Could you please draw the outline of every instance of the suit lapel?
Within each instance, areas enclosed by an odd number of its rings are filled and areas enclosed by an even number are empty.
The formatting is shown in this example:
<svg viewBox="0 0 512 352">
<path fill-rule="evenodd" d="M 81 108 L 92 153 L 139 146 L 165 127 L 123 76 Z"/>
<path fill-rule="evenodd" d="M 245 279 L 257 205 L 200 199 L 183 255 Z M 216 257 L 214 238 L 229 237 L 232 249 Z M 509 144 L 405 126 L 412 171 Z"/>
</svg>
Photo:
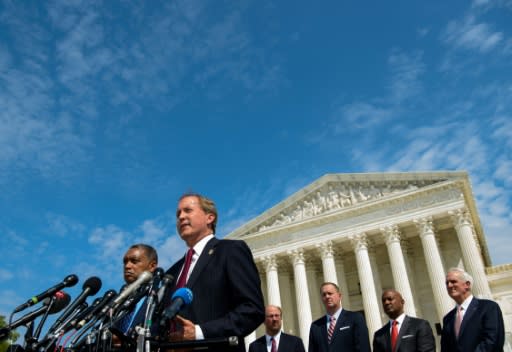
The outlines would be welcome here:
<svg viewBox="0 0 512 352">
<path fill-rule="evenodd" d="M 391 328 L 391 324 L 389 321 L 385 326 L 384 336 L 383 334 L 384 341 L 383 341 L 386 347 L 385 348 L 386 351 L 392 351 L 391 344 L 391 334 L 390 332 Z"/>
<path fill-rule="evenodd" d="M 279 344 L 277 350 L 277 352 L 287 351 L 288 349 L 287 345 L 286 344 L 286 338 L 284 333 L 282 331 L 281 334 L 279 341 Z"/>
<path fill-rule="evenodd" d="M 403 335 L 404 336 L 405 335 L 410 324 L 410 318 L 409 320 L 408 316 L 405 316 L 401 327 L 400 325 L 399 333 L 397 339 L 395 351 L 398 351 L 400 346 L 400 343 Z M 391 339 L 388 340 L 391 341 Z"/>
<path fill-rule="evenodd" d="M 212 258 L 215 253 L 214 248 L 219 241 L 215 237 L 208 241 L 201 254 L 187 282 L 186 286 L 190 288 L 193 286 L 202 271 L 207 265 Z"/>
<path fill-rule="evenodd" d="M 479 303 L 477 298 L 473 297 L 473 298 L 468 308 L 463 317 L 459 333 L 459 338 L 463 333 L 465 328 L 469 323 L 470 325 L 470 320 L 475 312 L 477 311 L 478 303 Z"/>
<path fill-rule="evenodd" d="M 456 308 L 452 310 L 447 314 L 445 326 L 447 333 L 451 335 L 455 338 L 455 334 L 454 327 L 455 320 Z"/>
<path fill-rule="evenodd" d="M 344 309 L 343 308 L 336 322 L 335 327 L 331 341 L 331 343 L 333 342 L 338 334 L 339 329 L 347 323 L 347 317 Z M 326 337 L 327 335 L 327 331 L 325 331 Z"/>
</svg>

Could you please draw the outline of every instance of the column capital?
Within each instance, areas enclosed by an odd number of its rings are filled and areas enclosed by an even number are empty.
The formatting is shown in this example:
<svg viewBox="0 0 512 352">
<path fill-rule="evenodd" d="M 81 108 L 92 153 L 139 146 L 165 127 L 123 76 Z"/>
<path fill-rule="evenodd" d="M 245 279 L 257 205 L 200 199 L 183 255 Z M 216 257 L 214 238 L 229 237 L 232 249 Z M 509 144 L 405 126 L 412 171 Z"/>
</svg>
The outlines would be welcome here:
<svg viewBox="0 0 512 352">
<path fill-rule="evenodd" d="M 400 231 L 399 227 L 395 224 L 391 225 L 390 225 L 383 227 L 381 227 L 380 230 L 382 233 L 383 237 L 385 240 L 387 246 L 391 245 L 393 243 L 400 243 L 401 236 L 400 235 Z"/>
<path fill-rule="evenodd" d="M 434 233 L 434 229 L 433 218 L 429 216 L 429 217 L 420 218 L 413 221 L 415 224 L 419 232 L 420 237 L 422 237 L 425 235 Z"/>
<path fill-rule="evenodd" d="M 327 259 L 325 258 L 330 258 L 334 257 L 335 253 L 334 248 L 333 250 L 333 245 L 332 241 L 326 241 L 315 246 L 320 254 L 322 260 Z"/>
<path fill-rule="evenodd" d="M 263 258 L 263 263 L 265 264 L 265 268 L 267 272 L 274 270 L 277 270 L 278 266 L 277 262 L 277 258 L 276 255 L 272 254 L 270 255 L 268 255 Z"/>
<path fill-rule="evenodd" d="M 364 233 L 356 233 L 349 236 L 350 240 L 353 247 L 356 253 L 362 250 L 366 250 L 367 252 L 369 245 L 369 240 L 367 234 L 363 232 Z"/>
<path fill-rule="evenodd" d="M 304 250 L 301 248 L 297 249 L 293 249 L 295 250 L 288 251 L 288 254 L 292 256 L 292 261 L 293 265 L 305 264 L 305 259 Z"/>
<path fill-rule="evenodd" d="M 448 212 L 455 228 L 466 225 L 468 226 L 472 226 L 471 216 L 470 215 L 469 211 L 465 208 L 461 208 L 459 209 L 453 210 Z"/>
</svg>

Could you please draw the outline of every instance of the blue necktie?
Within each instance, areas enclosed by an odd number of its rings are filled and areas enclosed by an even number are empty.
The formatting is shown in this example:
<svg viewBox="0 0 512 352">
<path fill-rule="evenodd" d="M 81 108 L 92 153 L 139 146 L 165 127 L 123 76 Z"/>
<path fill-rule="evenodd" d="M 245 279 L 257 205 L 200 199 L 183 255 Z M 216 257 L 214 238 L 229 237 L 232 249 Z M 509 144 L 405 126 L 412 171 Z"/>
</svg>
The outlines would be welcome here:
<svg viewBox="0 0 512 352">
<path fill-rule="evenodd" d="M 119 325 L 121 331 L 126 334 L 130 327 L 132 319 L 134 315 L 135 311 L 135 309 L 134 309 L 129 312 L 120 320 Z"/>
</svg>

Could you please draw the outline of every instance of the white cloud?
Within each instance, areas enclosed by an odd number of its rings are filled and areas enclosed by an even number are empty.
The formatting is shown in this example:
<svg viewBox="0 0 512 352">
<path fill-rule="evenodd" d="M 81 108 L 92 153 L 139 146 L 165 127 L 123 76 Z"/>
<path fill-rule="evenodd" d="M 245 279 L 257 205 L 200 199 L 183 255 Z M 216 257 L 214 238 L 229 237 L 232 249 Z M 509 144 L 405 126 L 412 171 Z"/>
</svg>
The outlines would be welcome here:
<svg viewBox="0 0 512 352">
<path fill-rule="evenodd" d="M 56 235 L 60 237 L 66 237 L 75 238 L 81 236 L 85 230 L 85 226 L 78 222 L 64 215 L 57 214 L 51 213 L 47 213 L 46 216 L 49 226 L 49 232 Z"/>
<path fill-rule="evenodd" d="M 443 35 L 443 39 L 447 44 L 451 44 L 459 48 L 478 51 L 482 53 L 485 53 L 495 48 L 503 39 L 503 32 L 494 31 L 489 24 L 483 23 L 476 23 L 476 19 L 472 16 L 468 16 L 462 21 L 451 21 L 448 25 Z"/>
</svg>

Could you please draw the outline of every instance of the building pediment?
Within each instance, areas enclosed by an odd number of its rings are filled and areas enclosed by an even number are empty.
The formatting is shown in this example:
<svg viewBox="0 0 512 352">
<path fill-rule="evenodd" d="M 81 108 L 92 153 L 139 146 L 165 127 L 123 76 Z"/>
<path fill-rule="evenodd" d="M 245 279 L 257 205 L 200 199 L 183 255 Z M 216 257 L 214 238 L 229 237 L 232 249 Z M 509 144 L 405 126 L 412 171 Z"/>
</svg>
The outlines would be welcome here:
<svg viewBox="0 0 512 352">
<path fill-rule="evenodd" d="M 467 173 L 462 171 L 455 172 L 418 172 L 396 173 L 369 173 L 347 174 L 327 174 L 289 197 L 231 233 L 227 237 L 242 238 L 266 231 L 283 229 L 298 223 L 313 222 L 328 215 L 364 207 L 373 203 L 405 196 L 411 193 L 420 192 L 437 185 L 458 180 L 468 181 Z"/>
</svg>

